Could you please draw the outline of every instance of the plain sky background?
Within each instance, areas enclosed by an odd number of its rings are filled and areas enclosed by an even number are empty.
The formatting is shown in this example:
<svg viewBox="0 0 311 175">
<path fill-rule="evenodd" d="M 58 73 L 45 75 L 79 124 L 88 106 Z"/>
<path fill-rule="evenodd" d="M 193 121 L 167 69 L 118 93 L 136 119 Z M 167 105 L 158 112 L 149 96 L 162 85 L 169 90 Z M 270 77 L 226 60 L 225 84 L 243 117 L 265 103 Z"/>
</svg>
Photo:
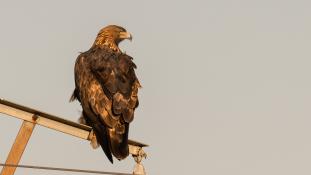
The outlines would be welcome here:
<svg viewBox="0 0 311 175">
<path fill-rule="evenodd" d="M 173 174 L 252 175 L 294 175 L 311 175 L 311 78 L 311 9 L 311 0 L 207 0 L 197 1 L 166 0 L 144 1 L 133 0 L 123 1 L 106 0 L 83 1 L 79 0 L 53 1 L 32 0 L 20 1 L 6 1 L 0 0 L 0 97 L 74 121 L 78 119 L 81 109 L 79 103 L 69 103 L 68 101 L 74 87 L 73 66 L 79 52 L 88 50 L 92 44 L 98 31 L 107 24 L 119 24 L 133 34 L 133 42 L 124 41 L 120 47 L 133 57 L 138 67 L 137 74 L 143 87 L 139 93 L 140 104 L 130 129 L 130 138 L 149 144 L 147 160 L 143 161 L 147 172 L 152 175 Z M 88 142 L 37 125 L 21 161 L 21 164 L 126 172 L 132 172 L 134 163 L 131 157 L 123 161 L 110 164 L 101 149 L 92 150 Z M 22 121 L 0 114 L 0 162 L 4 162 Z M 43 175 L 73 175 L 76 173 L 49 172 L 38 170 L 17 169 L 16 175 Z"/>
</svg>

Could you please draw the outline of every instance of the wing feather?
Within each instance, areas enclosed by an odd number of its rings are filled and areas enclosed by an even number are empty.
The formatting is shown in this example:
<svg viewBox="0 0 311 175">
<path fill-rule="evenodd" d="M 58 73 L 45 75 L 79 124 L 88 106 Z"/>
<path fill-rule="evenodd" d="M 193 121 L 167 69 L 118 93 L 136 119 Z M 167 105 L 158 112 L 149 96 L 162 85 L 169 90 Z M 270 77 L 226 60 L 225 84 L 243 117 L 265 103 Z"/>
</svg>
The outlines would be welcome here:
<svg viewBox="0 0 311 175">
<path fill-rule="evenodd" d="M 118 118 L 120 114 L 123 118 L 123 122 L 132 122 L 133 118 L 134 109 L 137 107 L 138 103 L 137 91 L 140 86 L 139 82 L 135 74 L 134 70 L 136 66 L 133 62 L 131 57 L 127 55 L 122 53 L 118 54 L 109 54 L 109 51 L 105 51 L 106 54 L 99 54 L 94 57 L 90 63 L 92 72 L 101 85 L 102 88 L 105 94 L 110 100 L 111 104 L 112 105 L 107 108 L 111 109 L 112 114 L 111 117 Z"/>
</svg>

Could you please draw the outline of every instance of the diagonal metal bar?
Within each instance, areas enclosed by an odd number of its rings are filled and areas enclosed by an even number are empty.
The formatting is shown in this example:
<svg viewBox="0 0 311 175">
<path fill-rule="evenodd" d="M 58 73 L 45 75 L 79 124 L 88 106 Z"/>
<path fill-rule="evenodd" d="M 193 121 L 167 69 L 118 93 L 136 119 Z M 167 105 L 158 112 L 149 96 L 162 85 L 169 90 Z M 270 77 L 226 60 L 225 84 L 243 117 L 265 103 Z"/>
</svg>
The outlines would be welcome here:
<svg viewBox="0 0 311 175">
<path fill-rule="evenodd" d="M 25 120 L 22 124 L 20 129 L 17 135 L 14 143 L 9 153 L 8 157 L 6 161 L 6 164 L 18 164 L 26 147 L 29 140 L 31 136 L 33 131 L 36 124 L 26 121 Z M 13 175 L 16 169 L 16 167 L 3 167 L 2 172 L 1 170 L 1 175 Z"/>
</svg>

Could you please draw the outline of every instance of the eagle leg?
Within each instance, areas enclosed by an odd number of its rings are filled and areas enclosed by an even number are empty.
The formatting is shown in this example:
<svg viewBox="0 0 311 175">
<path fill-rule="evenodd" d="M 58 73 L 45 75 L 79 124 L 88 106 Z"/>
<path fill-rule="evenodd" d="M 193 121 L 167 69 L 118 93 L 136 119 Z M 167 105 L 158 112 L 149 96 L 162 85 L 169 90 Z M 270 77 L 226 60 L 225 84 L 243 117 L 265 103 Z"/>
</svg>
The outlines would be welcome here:
<svg viewBox="0 0 311 175">
<path fill-rule="evenodd" d="M 79 119 L 78 118 L 78 123 L 85 125 L 87 125 L 86 121 L 82 113 Z"/>
<path fill-rule="evenodd" d="M 96 136 L 93 130 L 91 130 L 89 137 L 90 141 L 90 145 L 91 145 L 93 149 L 97 149 L 100 145 L 97 140 Z"/>
<path fill-rule="evenodd" d="M 97 140 L 96 136 L 93 130 L 92 129 L 89 135 L 90 144 L 93 149 L 97 149 L 100 145 Z M 85 125 L 88 125 L 82 113 L 81 116 L 78 120 L 78 123 Z"/>
</svg>

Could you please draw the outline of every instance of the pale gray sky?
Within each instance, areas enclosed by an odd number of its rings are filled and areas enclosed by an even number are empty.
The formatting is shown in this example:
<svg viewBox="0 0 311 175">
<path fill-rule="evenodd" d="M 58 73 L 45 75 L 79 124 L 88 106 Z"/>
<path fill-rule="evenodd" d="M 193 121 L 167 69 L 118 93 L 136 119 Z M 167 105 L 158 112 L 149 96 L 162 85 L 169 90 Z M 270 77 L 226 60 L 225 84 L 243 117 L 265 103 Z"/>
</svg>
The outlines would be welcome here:
<svg viewBox="0 0 311 175">
<path fill-rule="evenodd" d="M 133 56 L 138 67 L 137 73 L 143 87 L 139 94 L 141 103 L 130 129 L 130 137 L 152 145 L 145 150 L 149 157 L 144 162 L 147 173 L 154 175 L 158 174 L 271 175 L 311 174 L 311 117 L 311 79 L 311 54 L 310 50 L 311 40 L 311 1 L 303 0 L 236 0 L 168 1 L 164 0 L 148 1 L 106 1 L 102 0 L 86 1 L 73 0 L 61 1 L 41 1 L 37 0 L 17 1 L 6 1 L 0 0 L 0 78 L 1 82 L 0 97 L 76 121 L 81 110 L 79 103 L 67 103 L 74 87 L 73 69 L 74 62 L 80 51 L 88 50 L 100 28 L 109 24 L 117 24 L 125 27 L 134 36 L 132 44 L 127 41 L 121 44 L 122 49 Z M 127 172 L 131 172 L 134 165 L 132 158 L 111 165 L 101 150 L 92 150 L 87 142 L 43 127 L 37 126 L 21 161 L 22 164 Z M 0 162 L 4 162 L 21 123 L 18 119 L 0 115 Z M 30 174 L 35 175 L 74 175 L 74 173 L 49 172 L 36 170 L 18 169 L 16 175 Z"/>
</svg>

